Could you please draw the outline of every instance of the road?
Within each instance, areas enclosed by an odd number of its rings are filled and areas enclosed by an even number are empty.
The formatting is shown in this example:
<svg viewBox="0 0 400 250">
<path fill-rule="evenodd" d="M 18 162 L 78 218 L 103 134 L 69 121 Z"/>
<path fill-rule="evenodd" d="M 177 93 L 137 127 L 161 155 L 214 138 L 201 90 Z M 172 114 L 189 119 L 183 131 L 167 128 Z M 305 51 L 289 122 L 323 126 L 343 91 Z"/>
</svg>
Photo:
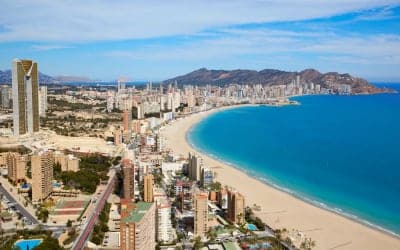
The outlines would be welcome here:
<svg viewBox="0 0 400 250">
<path fill-rule="evenodd" d="M 98 202 L 93 213 L 86 223 L 84 224 L 83 228 L 74 243 L 72 249 L 76 250 L 80 250 L 84 248 L 84 246 L 98 219 L 98 217 L 102 210 L 108 198 L 112 192 L 113 190 L 116 178 L 116 173 L 114 169 L 110 169 L 110 177 L 107 186 Z"/>
<path fill-rule="evenodd" d="M 16 209 L 20 211 L 20 213 L 34 224 L 40 224 L 40 223 L 34 216 L 29 213 L 21 203 L 17 200 L 1 185 L 0 186 L 0 193 L 4 195 L 7 199 L 15 204 Z"/>
</svg>

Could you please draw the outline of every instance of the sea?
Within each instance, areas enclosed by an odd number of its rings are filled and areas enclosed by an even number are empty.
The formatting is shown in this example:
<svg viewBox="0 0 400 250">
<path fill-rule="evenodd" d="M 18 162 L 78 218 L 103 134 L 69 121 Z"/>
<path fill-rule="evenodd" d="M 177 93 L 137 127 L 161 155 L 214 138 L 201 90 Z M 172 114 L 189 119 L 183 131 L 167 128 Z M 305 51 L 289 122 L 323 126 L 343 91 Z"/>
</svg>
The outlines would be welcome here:
<svg viewBox="0 0 400 250">
<path fill-rule="evenodd" d="M 301 103 L 296 105 L 278 107 L 266 106 L 246 106 L 214 113 L 191 128 L 187 135 L 187 139 L 196 149 L 243 171 L 255 178 L 313 204 L 340 214 L 367 225 L 387 232 L 396 236 L 400 236 L 400 94 L 359 95 L 313 95 L 291 98 Z M 391 84 L 386 86 L 400 91 L 400 84 Z"/>
</svg>

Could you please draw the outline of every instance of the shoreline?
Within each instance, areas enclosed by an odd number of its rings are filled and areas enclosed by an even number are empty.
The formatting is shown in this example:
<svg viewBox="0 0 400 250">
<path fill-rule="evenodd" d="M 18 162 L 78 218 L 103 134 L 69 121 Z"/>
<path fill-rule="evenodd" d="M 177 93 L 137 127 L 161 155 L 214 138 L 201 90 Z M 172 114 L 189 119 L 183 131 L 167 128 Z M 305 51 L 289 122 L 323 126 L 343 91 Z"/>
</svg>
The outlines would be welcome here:
<svg viewBox="0 0 400 250">
<path fill-rule="evenodd" d="M 242 107 L 257 106 L 261 105 L 242 104 L 244 105 L 225 106 L 193 114 L 175 121 L 171 124 L 163 128 L 162 133 L 166 138 L 167 147 L 173 149 L 174 153 L 182 154 L 186 157 L 188 152 L 194 152 L 203 158 L 205 165 L 217 173 L 216 179 L 224 185 L 233 186 L 246 197 L 246 206 L 251 207 L 253 203 L 262 206 L 262 211 L 254 211 L 256 215 L 273 228 L 286 228 L 290 230 L 294 229 L 316 241 L 316 249 L 327 249 L 340 247 L 340 249 L 400 249 L 400 240 L 397 234 L 379 226 L 360 219 L 354 215 L 341 213 L 332 208 L 317 201 L 296 195 L 294 191 L 286 189 L 266 180 L 251 176 L 252 173 L 200 150 L 194 146 L 188 138 L 188 134 L 196 124 L 210 115 L 224 110 Z M 240 179 L 240 184 L 236 181 Z"/>
<path fill-rule="evenodd" d="M 223 160 L 219 158 L 212 154 L 207 153 L 202 150 L 198 148 L 189 140 L 188 135 L 191 131 L 190 132 L 190 128 L 186 133 L 185 137 L 189 144 L 194 150 L 194 151 L 200 155 L 205 155 L 228 166 L 233 168 L 244 173 L 249 177 L 261 182 L 266 185 L 272 188 L 285 193 L 293 197 L 294 198 L 307 203 L 321 209 L 334 213 L 338 215 L 346 218 L 359 224 L 381 232 L 386 234 L 389 236 L 396 238 L 400 240 L 400 235 L 383 227 L 363 219 L 353 214 L 345 212 L 340 208 L 330 206 L 321 201 L 316 200 L 306 196 L 301 195 L 295 191 L 281 186 L 263 177 L 252 176 L 252 174 L 257 174 L 256 172 L 252 172 L 246 169 L 240 167 L 232 163 Z M 257 211 L 252 211 L 256 214 L 257 214 Z M 195 123 L 192 127 L 196 125 Z"/>
</svg>

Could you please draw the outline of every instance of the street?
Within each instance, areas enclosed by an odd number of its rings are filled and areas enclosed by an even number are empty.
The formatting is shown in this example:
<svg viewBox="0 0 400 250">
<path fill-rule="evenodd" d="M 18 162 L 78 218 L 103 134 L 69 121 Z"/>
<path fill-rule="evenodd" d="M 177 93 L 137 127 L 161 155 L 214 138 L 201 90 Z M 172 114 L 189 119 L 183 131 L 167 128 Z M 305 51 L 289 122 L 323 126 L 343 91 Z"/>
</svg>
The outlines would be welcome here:
<svg viewBox="0 0 400 250">
<path fill-rule="evenodd" d="M 14 203 L 17 210 L 19 210 L 23 217 L 25 217 L 34 224 L 39 224 L 39 221 L 25 209 L 25 207 L 8 192 L 3 186 L 4 185 L 0 185 L 0 193 L 4 196 L 10 201 Z"/>
</svg>

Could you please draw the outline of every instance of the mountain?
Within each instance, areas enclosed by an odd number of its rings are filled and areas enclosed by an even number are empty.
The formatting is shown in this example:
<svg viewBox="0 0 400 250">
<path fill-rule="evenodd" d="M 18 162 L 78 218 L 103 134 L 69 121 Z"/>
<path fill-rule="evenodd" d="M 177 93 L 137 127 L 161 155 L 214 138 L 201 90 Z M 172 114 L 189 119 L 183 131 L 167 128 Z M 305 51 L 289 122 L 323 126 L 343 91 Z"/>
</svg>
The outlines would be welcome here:
<svg viewBox="0 0 400 250">
<path fill-rule="evenodd" d="M 0 70 L 0 83 L 12 84 L 11 83 L 11 70 L 7 70 L 3 71 Z M 44 74 L 40 72 L 39 73 L 39 83 L 51 83 L 55 82 L 54 78 L 48 75 Z"/>
<path fill-rule="evenodd" d="M 55 76 L 54 79 L 56 82 L 65 83 L 69 83 L 73 82 L 75 83 L 88 82 L 92 82 L 93 80 L 89 78 L 80 76 Z"/>
<path fill-rule="evenodd" d="M 90 79 L 85 77 L 75 76 L 57 76 L 53 77 L 39 72 L 39 82 L 40 84 L 59 83 L 69 83 L 78 82 L 76 83 L 85 82 L 90 82 L 94 81 Z M 7 70 L 3 71 L 0 70 L 0 83 L 11 84 L 11 70 Z"/>
<path fill-rule="evenodd" d="M 375 93 L 390 92 L 390 90 L 383 88 L 379 88 L 371 84 L 365 79 L 354 77 L 348 74 L 340 74 L 336 72 L 330 72 L 323 74 L 314 69 L 307 69 L 300 72 L 291 72 L 272 69 L 265 69 L 260 71 L 250 70 L 210 70 L 205 68 L 201 68 L 190 73 L 163 81 L 166 83 L 172 83 L 177 81 L 179 85 L 184 85 L 188 84 L 197 85 L 204 85 L 209 84 L 221 86 L 232 84 L 253 84 L 274 85 L 289 84 L 299 76 L 301 83 L 310 82 L 322 85 L 320 87 L 336 89 L 341 84 L 347 84 L 351 86 L 353 93 L 361 94 L 362 93 Z"/>
</svg>

